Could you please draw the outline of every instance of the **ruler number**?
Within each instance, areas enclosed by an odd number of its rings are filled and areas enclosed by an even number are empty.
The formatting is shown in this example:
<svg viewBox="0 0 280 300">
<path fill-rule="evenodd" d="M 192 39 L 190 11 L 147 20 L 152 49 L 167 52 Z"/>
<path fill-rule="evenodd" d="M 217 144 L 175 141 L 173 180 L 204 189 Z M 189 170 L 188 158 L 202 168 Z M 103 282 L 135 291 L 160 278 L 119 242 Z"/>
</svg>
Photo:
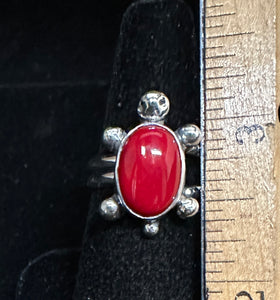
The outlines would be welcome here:
<svg viewBox="0 0 280 300">
<path fill-rule="evenodd" d="M 264 293 L 263 291 L 258 291 L 255 293 L 260 294 L 260 300 L 265 300 Z"/>
<path fill-rule="evenodd" d="M 261 125 L 257 124 L 254 124 L 250 126 L 243 125 L 245 126 L 240 127 L 237 129 L 235 134 L 237 143 L 240 145 L 243 145 L 244 143 L 244 139 L 248 138 L 252 138 L 253 140 L 256 144 L 260 142 L 264 139 L 265 136 L 264 129 Z"/>
<path fill-rule="evenodd" d="M 239 300 L 239 299 L 241 300 L 241 296 L 244 300 L 246 299 L 243 297 L 247 297 L 247 299 L 252 300 L 253 300 L 252 296 L 247 292 L 246 291 L 242 291 L 240 292 L 235 296 L 235 300 Z M 264 293 L 263 291 L 257 291 L 256 294 L 259 294 L 260 297 L 259 300 L 265 300 Z"/>
</svg>

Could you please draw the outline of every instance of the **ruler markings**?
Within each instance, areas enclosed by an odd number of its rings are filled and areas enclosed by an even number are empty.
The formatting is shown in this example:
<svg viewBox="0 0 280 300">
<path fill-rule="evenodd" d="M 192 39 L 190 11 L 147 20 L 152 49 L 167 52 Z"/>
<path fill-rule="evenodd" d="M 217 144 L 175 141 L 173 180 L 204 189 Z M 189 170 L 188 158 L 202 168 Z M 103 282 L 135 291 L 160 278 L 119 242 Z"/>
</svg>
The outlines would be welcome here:
<svg viewBox="0 0 280 300">
<path fill-rule="evenodd" d="M 246 240 L 244 239 L 233 239 L 229 240 L 209 240 L 206 242 L 211 243 L 233 243 L 246 242 Z"/>
<path fill-rule="evenodd" d="M 258 117 L 271 116 L 271 114 L 267 113 L 263 113 L 265 114 L 260 114 L 244 115 L 234 116 L 222 117 L 212 118 L 208 118 L 208 120 L 220 120 L 235 119 L 239 119 L 253 117 Z"/>
<path fill-rule="evenodd" d="M 256 33 L 254 32 L 242 32 L 238 33 L 231 33 L 219 35 L 207 36 L 206 39 L 215 39 L 222 38 L 233 37 L 246 35 L 250 35 Z"/>
<path fill-rule="evenodd" d="M 216 291 L 208 290 L 207 293 L 210 294 L 221 294 L 224 292 L 222 291 Z"/>
<path fill-rule="evenodd" d="M 219 161 L 232 160 L 236 160 L 244 158 L 245 157 L 221 157 L 217 158 L 207 158 L 206 161 Z"/>
<path fill-rule="evenodd" d="M 223 7 L 223 3 L 218 3 L 220 4 L 215 4 L 208 6 L 206 6 L 206 9 L 215 8 L 219 7 Z"/>
<path fill-rule="evenodd" d="M 224 100 L 235 99 L 235 96 L 228 96 L 224 97 L 219 97 L 211 98 L 207 98 L 207 103 L 209 101 L 213 101 Z"/>
<path fill-rule="evenodd" d="M 225 109 L 222 107 L 218 107 L 220 108 L 207 108 L 206 111 L 220 111 Z"/>
<path fill-rule="evenodd" d="M 210 29 L 215 28 L 219 28 L 223 27 L 223 24 L 218 24 L 216 25 L 210 25 L 205 27 L 205 28 Z"/>
<path fill-rule="evenodd" d="M 214 66 L 212 67 L 206 67 L 206 70 L 213 70 L 222 69 L 225 67 L 223 66 Z"/>
<path fill-rule="evenodd" d="M 229 264 L 234 263 L 235 263 L 235 260 L 214 260 L 212 261 L 211 259 L 210 261 L 206 261 L 206 265 L 207 263 L 210 264 L 218 264 L 222 263 L 220 264 L 224 264 L 231 263 Z"/>
<path fill-rule="evenodd" d="M 220 270 L 209 270 L 207 271 L 205 272 L 207 273 L 224 273 Z"/>
<path fill-rule="evenodd" d="M 216 179 L 209 179 L 206 181 L 210 182 L 214 182 L 229 181 L 233 181 L 236 179 L 234 178 L 218 178 Z"/>
<path fill-rule="evenodd" d="M 221 147 L 219 148 L 210 148 L 206 150 L 208 151 L 221 151 L 224 149 Z"/>
<path fill-rule="evenodd" d="M 226 138 L 213 138 L 215 139 L 211 138 L 207 138 L 204 140 L 208 142 L 215 141 L 226 141 Z"/>
<path fill-rule="evenodd" d="M 205 59 L 210 59 L 212 60 L 224 58 L 233 57 L 237 55 L 234 53 L 229 53 L 227 54 L 216 55 L 210 56 L 206 56 Z M 206 69 L 207 71 L 207 68 Z"/>
<path fill-rule="evenodd" d="M 210 80 L 225 79 L 236 78 L 240 77 L 244 77 L 246 74 L 244 73 L 242 74 L 234 74 L 228 75 L 218 76 L 214 76 L 206 77 L 206 80 Z"/>
<path fill-rule="evenodd" d="M 218 222 L 230 222 L 235 221 L 235 218 L 229 218 L 227 219 L 209 219 L 205 221 L 209 223 Z M 209 240 L 208 242 L 210 242 Z"/>
<path fill-rule="evenodd" d="M 219 131 L 223 131 L 223 128 L 214 128 L 212 129 L 207 129 L 206 131 L 212 132 Z"/>
<path fill-rule="evenodd" d="M 209 283 L 270 283 L 273 281 L 271 280 L 208 280 Z"/>
<path fill-rule="evenodd" d="M 231 16 L 237 14 L 234 12 L 227 12 L 229 13 L 224 13 L 212 15 L 208 15 L 207 14 L 206 19 L 213 18 L 223 17 L 227 16 Z"/>
<path fill-rule="evenodd" d="M 223 250 L 206 250 L 205 253 L 208 254 L 222 254 L 223 252 Z"/>
<path fill-rule="evenodd" d="M 206 202 L 231 202 L 246 201 L 253 200 L 256 198 L 250 197 L 248 198 L 233 198 L 217 199 L 207 199 Z"/>
<path fill-rule="evenodd" d="M 209 46 L 205 48 L 205 50 L 209 50 L 221 48 L 225 47 L 222 45 L 217 45 L 215 46 Z"/>
<path fill-rule="evenodd" d="M 219 86 L 218 87 L 206 88 L 206 91 L 210 91 L 211 89 L 211 91 L 216 90 L 223 90 L 223 87 Z"/>
<path fill-rule="evenodd" d="M 274 125 L 272 113 L 275 109 L 275 93 L 271 93 L 271 89 L 275 89 L 275 46 L 273 32 L 275 33 L 275 14 L 274 8 L 275 0 L 271 0 L 264 6 L 253 0 L 248 0 L 249 3 L 237 0 L 232 3 L 227 1 L 225 9 L 214 10 L 215 5 L 224 4 L 224 0 L 217 2 L 207 1 L 211 3 L 206 7 L 205 46 L 205 95 L 204 104 L 205 120 L 204 127 L 206 156 L 204 156 L 205 173 L 205 197 L 206 247 L 211 249 L 206 251 L 206 299 L 213 300 L 235 299 L 241 291 L 245 291 L 255 299 L 254 293 L 262 293 L 266 300 L 275 300 L 275 285 L 258 286 L 255 291 L 249 283 L 271 283 L 278 280 L 271 280 L 275 274 L 270 254 L 272 250 L 275 236 L 275 219 L 271 213 L 271 208 L 265 209 L 267 202 L 274 199 L 269 189 L 273 180 L 271 176 L 271 154 L 273 157 L 273 137 L 275 137 L 275 127 L 265 131 L 265 143 L 253 144 L 255 139 L 247 140 L 247 132 L 243 134 L 247 141 L 239 147 L 229 130 L 236 129 L 243 125 L 250 126 L 254 124 L 263 126 L 267 123 Z M 248 222 L 244 228 L 245 217 L 233 219 L 252 207 L 255 211 L 263 211 L 262 217 L 254 223 Z M 207 107 L 207 101 L 220 101 L 217 106 Z M 216 263 L 223 266 L 223 272 L 217 268 L 210 268 Z M 266 80 L 260 80 L 257 68 L 262 70 L 262 77 Z M 212 164 L 221 161 L 220 166 L 209 166 L 208 161 Z M 220 225 L 225 225 L 227 229 L 222 230 Z M 218 259 L 209 260 L 209 255 Z M 252 136 L 257 136 L 258 132 L 253 132 Z M 253 16 L 257 22 L 251 22 Z M 259 186 L 258 193 L 254 186 Z M 250 96 L 253 89 L 254 97 Z M 217 142 L 212 147 L 211 142 Z M 266 99 L 264 103 L 260 101 Z M 257 218 L 257 214 L 252 216 Z"/>
</svg>

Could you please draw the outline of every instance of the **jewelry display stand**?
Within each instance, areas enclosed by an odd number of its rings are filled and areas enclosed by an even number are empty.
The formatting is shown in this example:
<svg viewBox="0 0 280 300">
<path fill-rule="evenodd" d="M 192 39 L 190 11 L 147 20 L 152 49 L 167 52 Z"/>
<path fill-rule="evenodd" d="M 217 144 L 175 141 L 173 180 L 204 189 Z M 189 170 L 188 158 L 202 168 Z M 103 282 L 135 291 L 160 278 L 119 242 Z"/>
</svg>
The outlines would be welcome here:
<svg viewBox="0 0 280 300">
<path fill-rule="evenodd" d="M 162 220 L 159 234 L 152 239 L 146 239 L 141 231 L 141 221 L 127 215 L 115 222 L 104 221 L 98 214 L 98 208 L 102 200 L 114 193 L 112 188 L 102 188 L 93 190 L 75 290 L 74 299 L 200 299 L 200 215 L 186 221 L 178 220 L 176 213 L 172 212 Z M 199 79 L 198 46 L 194 31 L 193 15 L 187 5 L 182 1 L 139 1 L 132 4 L 124 14 L 116 54 L 112 80 L 107 105 L 107 114 L 104 126 L 118 126 L 127 130 L 131 126 L 139 123 L 136 108 L 141 96 L 148 90 L 160 90 L 170 98 L 171 109 L 166 124 L 174 129 L 185 123 L 195 123 L 199 126 Z M 187 185 L 199 184 L 199 159 L 187 157 Z M 105 154 L 102 146 L 100 155 Z"/>
<path fill-rule="evenodd" d="M 88 181 L 92 188 L 92 193 L 82 249 L 67 249 L 51 251 L 34 260 L 23 272 L 18 284 L 16 300 L 35 299 L 70 299 L 74 289 L 73 299 L 200 299 L 200 214 L 188 220 L 180 220 L 173 210 L 161 220 L 159 234 L 151 239 L 145 237 L 141 230 L 141 221 L 127 215 L 115 222 L 109 222 L 102 219 L 98 212 L 98 208 L 102 200 L 114 193 L 113 186 L 98 180 L 96 175 L 99 171 L 93 166 L 94 182 Z M 166 123 L 173 131 L 183 124 L 194 123 L 199 126 L 200 118 L 199 89 L 199 58 L 198 27 L 194 22 L 195 17 L 192 10 L 183 0 L 142 0 L 132 3 L 123 16 L 115 58 L 110 90 L 108 94 L 106 115 L 104 126 L 118 126 L 128 130 L 139 123 L 136 110 L 140 97 L 149 90 L 157 90 L 166 94 L 170 100 L 170 110 Z M 199 158 L 187 156 L 186 181 L 188 185 L 199 185 Z M 106 154 L 104 146 L 100 146 L 99 157 Z M 44 290 L 44 281 L 49 283 L 49 291 Z"/>
</svg>

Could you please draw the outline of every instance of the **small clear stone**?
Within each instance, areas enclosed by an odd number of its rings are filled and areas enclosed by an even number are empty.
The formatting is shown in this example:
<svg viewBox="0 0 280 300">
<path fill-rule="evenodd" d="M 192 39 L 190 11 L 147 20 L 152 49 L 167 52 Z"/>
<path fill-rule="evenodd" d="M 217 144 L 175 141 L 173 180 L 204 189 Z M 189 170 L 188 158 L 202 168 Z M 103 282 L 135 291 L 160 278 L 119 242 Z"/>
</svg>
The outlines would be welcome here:
<svg viewBox="0 0 280 300">
<path fill-rule="evenodd" d="M 107 220 L 115 220 L 119 218 L 120 216 L 120 210 L 119 205 L 116 200 L 112 197 L 109 198 L 104 200 L 103 200 L 101 204 L 99 209 L 101 216 L 105 218 Z"/>
</svg>

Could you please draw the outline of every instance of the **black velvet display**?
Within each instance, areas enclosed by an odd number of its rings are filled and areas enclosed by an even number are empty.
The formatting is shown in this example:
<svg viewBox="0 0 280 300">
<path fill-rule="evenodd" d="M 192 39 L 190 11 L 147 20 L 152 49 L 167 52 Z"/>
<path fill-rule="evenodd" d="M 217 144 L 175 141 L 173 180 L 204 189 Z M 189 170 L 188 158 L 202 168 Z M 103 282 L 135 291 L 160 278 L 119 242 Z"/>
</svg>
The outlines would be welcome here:
<svg viewBox="0 0 280 300">
<path fill-rule="evenodd" d="M 18 284 L 16 292 L 16 300 L 41 299 L 57 300 L 72 299 L 73 290 L 76 276 L 80 251 L 77 249 L 56 249 L 41 255 L 29 263 L 27 267 L 22 272 Z"/>
<path fill-rule="evenodd" d="M 102 189 L 94 189 L 91 201 L 75 290 L 74 299 L 200 299 L 200 220 L 199 215 L 186 221 L 180 220 L 175 213 L 171 212 L 161 220 L 160 233 L 153 239 L 146 239 L 141 232 L 142 222 L 126 215 L 121 220 L 112 223 L 103 220 L 98 214 L 98 207 L 103 198 L 111 195 L 114 191 L 108 188 Z M 148 1 L 142 0 L 132 4 L 124 15 L 120 31 L 120 36 L 116 54 L 112 81 L 108 99 L 105 127 L 110 126 L 119 126 L 127 130 L 139 122 L 136 112 L 138 102 L 142 94 L 149 90 L 159 90 L 165 93 L 170 98 L 171 106 L 167 124 L 173 129 L 190 122 L 199 124 L 199 114 L 198 45 L 194 30 L 193 14 L 189 7 L 182 1 L 178 0 Z M 199 159 L 189 158 L 187 169 L 187 181 L 189 185 L 199 184 Z"/>
<path fill-rule="evenodd" d="M 103 147 L 99 147 L 103 128 L 110 126 L 120 126 L 127 130 L 140 122 L 135 111 L 141 94 L 151 89 L 163 91 L 171 99 L 171 108 L 166 125 L 174 129 L 187 122 L 199 124 L 199 48 L 197 35 L 198 23 L 198 0 L 141 0 L 131 4 L 130 0 L 108 0 L 104 1 L 91 1 L 91 7 L 80 2 L 70 1 L 65 4 L 25 6 L 17 1 L 10 1 L 8 6 L 1 2 L 0 19 L 0 132 L 1 152 L 0 267 L 0 299 L 7 300 L 50 300 L 71 299 L 73 294 L 75 299 L 200 299 L 200 215 L 185 221 L 180 220 L 174 212 L 163 218 L 159 235 L 153 239 L 146 239 L 142 233 L 142 222 L 126 215 L 119 221 L 112 223 L 102 220 L 97 213 L 98 207 L 103 198 L 112 194 L 114 189 L 98 185 L 98 190 L 85 186 L 91 173 L 99 173 L 86 167 L 99 148 L 99 156 L 104 153 Z M 190 157 L 187 163 L 187 180 L 189 185 L 199 184 L 199 159 Z"/>
<path fill-rule="evenodd" d="M 90 191 L 86 186 L 88 176 L 87 167 L 88 160 L 97 152 L 102 132 L 106 102 L 121 19 L 124 11 L 130 1 L 107 0 L 105 5 L 99 1 L 91 1 L 90 8 L 77 1 L 69 1 L 65 4 L 59 3 L 44 5 L 39 1 L 30 6 L 26 2 L 16 1 L 1 1 L 0 20 L 0 202 L 0 300 L 14 300 L 18 280 L 23 269 L 32 261 L 42 254 L 56 248 L 81 247 L 81 243 L 87 216 Z M 49 299 L 62 299 L 64 285 L 60 287 L 61 281 L 54 282 L 50 277 L 49 269 L 43 268 L 38 278 L 45 278 L 49 286 L 45 285 L 46 297 L 41 289 L 39 298 L 36 294 L 36 276 L 32 276 L 32 282 L 25 282 L 29 287 L 33 286 L 32 293 L 20 298 L 26 300 Z M 48 297 L 47 291 L 57 289 L 57 298 Z"/>
</svg>

